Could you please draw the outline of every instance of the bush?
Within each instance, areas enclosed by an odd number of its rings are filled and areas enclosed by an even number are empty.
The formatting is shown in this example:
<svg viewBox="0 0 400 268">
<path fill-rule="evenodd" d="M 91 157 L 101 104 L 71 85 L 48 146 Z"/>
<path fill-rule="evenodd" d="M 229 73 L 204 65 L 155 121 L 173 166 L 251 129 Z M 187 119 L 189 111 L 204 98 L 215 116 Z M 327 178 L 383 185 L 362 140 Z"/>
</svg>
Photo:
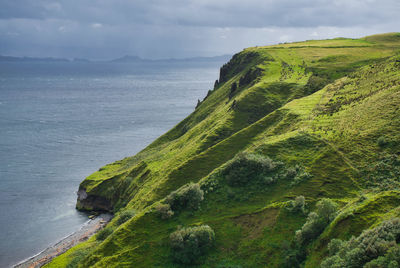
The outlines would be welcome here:
<svg viewBox="0 0 400 268">
<path fill-rule="evenodd" d="M 342 241 L 338 239 L 333 239 L 328 246 L 330 256 L 325 259 L 321 264 L 321 268 L 336 267 L 399 267 L 400 259 L 400 248 L 396 245 L 400 238 L 400 218 L 395 218 L 385 222 L 373 229 L 363 231 L 357 238 L 353 237 L 348 241 Z"/>
<path fill-rule="evenodd" d="M 326 199 L 323 199 L 316 204 L 317 210 L 316 212 L 321 219 L 326 223 L 326 225 L 330 223 L 336 216 L 338 207 L 336 203 L 329 199 L 325 198 Z"/>
<path fill-rule="evenodd" d="M 383 256 L 378 257 L 378 258 L 371 261 L 364 266 L 366 268 L 383 268 L 381 267 L 395 268 L 400 267 L 400 246 L 396 245 L 398 246 L 391 247 L 385 255 Z"/>
<path fill-rule="evenodd" d="M 231 186 L 242 186 L 247 184 L 251 181 L 256 181 L 263 182 L 268 184 L 273 182 L 274 178 L 267 176 L 275 169 L 276 165 L 270 158 L 259 155 L 243 153 L 240 153 L 227 165 L 223 171 L 223 175 L 226 177 L 227 183 Z"/>
<path fill-rule="evenodd" d="M 289 167 L 286 172 L 286 176 L 287 178 L 294 179 L 298 172 L 298 168 L 296 167 Z"/>
<path fill-rule="evenodd" d="M 91 249 L 90 247 L 88 248 L 86 248 L 75 251 L 69 255 L 67 265 L 64 267 L 69 268 L 74 268 L 78 267 L 79 263 L 88 255 Z"/>
<path fill-rule="evenodd" d="M 386 140 L 384 136 L 380 136 L 377 140 L 377 143 L 379 147 L 383 147 L 387 145 L 388 143 L 388 141 Z"/>
<path fill-rule="evenodd" d="M 290 167 L 286 169 L 286 172 L 285 177 L 288 179 L 292 179 L 291 186 L 297 185 L 298 184 L 312 177 L 312 175 L 305 171 L 304 172 L 304 168 L 298 165 L 294 166 L 296 167 Z"/>
<path fill-rule="evenodd" d="M 307 220 L 300 230 L 296 231 L 295 237 L 298 244 L 301 245 L 305 245 L 309 243 L 314 239 L 320 235 L 328 224 L 335 218 L 337 210 L 337 204 L 329 199 L 323 199 L 317 203 L 316 207 L 316 211 L 308 214 Z"/>
<path fill-rule="evenodd" d="M 362 176 L 364 176 L 368 186 L 373 187 L 379 188 L 381 190 L 385 190 L 396 189 L 400 188 L 400 182 L 398 178 L 400 178 L 400 156 L 393 154 L 387 154 L 389 155 L 384 155 L 380 157 L 379 161 L 370 164 L 370 166 L 362 171 Z"/>
<path fill-rule="evenodd" d="M 96 240 L 102 241 L 106 239 L 109 235 L 111 235 L 114 230 L 110 227 L 108 226 L 106 227 L 97 233 Z"/>
<path fill-rule="evenodd" d="M 120 214 L 117 220 L 116 224 L 119 225 L 123 224 L 124 223 L 130 219 L 134 216 L 135 216 L 135 211 L 133 210 L 126 210 L 121 213 Z"/>
<path fill-rule="evenodd" d="M 300 265 L 302 262 L 306 257 L 306 253 L 304 249 L 305 248 L 291 248 L 287 250 L 286 250 L 283 255 L 284 257 L 282 265 L 278 267 L 291 268 L 300 267 Z"/>
<path fill-rule="evenodd" d="M 170 205 L 168 204 L 163 204 L 161 203 L 156 206 L 156 209 L 160 215 L 162 219 L 167 219 L 173 216 L 174 214 L 174 213 L 171 209 Z"/>
<path fill-rule="evenodd" d="M 295 199 L 295 200 L 290 201 L 290 203 L 288 209 L 289 211 L 297 213 L 296 212 L 306 213 L 305 212 L 305 200 L 304 196 L 297 196 Z"/>
<path fill-rule="evenodd" d="M 172 211 L 176 211 L 181 210 L 187 208 L 191 210 L 197 210 L 199 207 L 201 202 L 204 198 L 204 193 L 201 189 L 199 185 L 200 184 L 190 183 L 183 186 L 177 190 L 172 192 L 167 196 L 165 201 L 170 207 Z"/>
<path fill-rule="evenodd" d="M 203 225 L 198 227 L 192 227 L 180 229 L 176 231 L 170 235 L 170 244 L 172 251 L 173 257 L 175 261 L 184 264 L 190 264 L 194 263 L 200 257 L 206 254 L 208 250 L 213 244 L 215 237 L 214 231 L 207 225 Z"/>
<path fill-rule="evenodd" d="M 313 176 L 309 173 L 302 170 L 303 171 L 301 171 L 294 177 L 292 183 L 291 181 L 291 186 L 293 186 L 298 184 L 306 180 L 307 180 Z"/>
</svg>

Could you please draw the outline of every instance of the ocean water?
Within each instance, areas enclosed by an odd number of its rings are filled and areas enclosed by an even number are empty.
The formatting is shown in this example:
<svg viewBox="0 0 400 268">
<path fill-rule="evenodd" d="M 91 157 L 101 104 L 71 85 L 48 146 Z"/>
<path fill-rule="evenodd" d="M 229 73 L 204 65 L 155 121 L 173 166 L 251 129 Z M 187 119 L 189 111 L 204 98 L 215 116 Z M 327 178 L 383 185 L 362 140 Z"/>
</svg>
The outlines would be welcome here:
<svg viewBox="0 0 400 268">
<path fill-rule="evenodd" d="M 223 62 L 201 63 L 162 63 L 140 64 L 104 63 L 0 63 L 0 246 L 0 267 L 7 267 L 33 255 L 78 229 L 87 219 L 88 215 L 75 211 L 76 192 L 81 181 L 107 163 L 135 154 L 155 139 L 175 125 L 193 111 L 198 99 L 202 99 L 213 85 L 213 81 L 218 77 L 218 70 Z"/>
</svg>

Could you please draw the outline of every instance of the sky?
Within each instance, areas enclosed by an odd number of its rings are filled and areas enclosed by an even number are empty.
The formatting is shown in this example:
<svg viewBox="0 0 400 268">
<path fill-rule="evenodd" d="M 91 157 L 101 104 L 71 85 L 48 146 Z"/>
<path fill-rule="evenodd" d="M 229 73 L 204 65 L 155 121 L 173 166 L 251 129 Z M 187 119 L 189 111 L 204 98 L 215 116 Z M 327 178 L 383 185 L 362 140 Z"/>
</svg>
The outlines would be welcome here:
<svg viewBox="0 0 400 268">
<path fill-rule="evenodd" d="M 211 56 L 236 53 L 247 47 L 313 39 L 322 39 L 340 37 L 356 38 L 379 33 L 400 32 L 400 0 L 394 0 L 67 0 L 63 1 L 37 0 L 0 0 L 0 55 L 42 57 L 84 58 L 95 59 L 110 59 L 128 55 L 133 55 L 151 59 L 168 58 L 181 58 L 199 56 Z"/>
</svg>

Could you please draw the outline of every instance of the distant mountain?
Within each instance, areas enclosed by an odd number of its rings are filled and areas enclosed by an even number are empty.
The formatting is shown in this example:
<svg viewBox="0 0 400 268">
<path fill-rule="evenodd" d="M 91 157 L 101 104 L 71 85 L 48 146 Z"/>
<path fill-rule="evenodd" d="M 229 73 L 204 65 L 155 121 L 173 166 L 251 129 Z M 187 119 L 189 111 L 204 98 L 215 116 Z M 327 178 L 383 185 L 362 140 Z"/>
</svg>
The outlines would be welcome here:
<svg viewBox="0 0 400 268">
<path fill-rule="evenodd" d="M 92 62 L 90 60 L 83 58 L 75 58 L 71 61 L 76 62 L 88 62 L 86 63 Z"/>
<path fill-rule="evenodd" d="M 144 59 L 137 56 L 134 56 L 126 55 L 122 57 L 108 61 L 111 62 L 127 63 L 146 62 L 221 62 L 225 62 L 229 60 L 232 56 L 233 55 L 225 55 L 209 57 L 197 57 L 187 58 L 177 59 L 179 58 L 159 59 L 154 60 L 148 59 Z"/>
<path fill-rule="evenodd" d="M 22 57 L 6 56 L 0 55 L 0 62 L 70 62 L 70 60 L 62 58 L 58 58 L 46 57 L 42 58 L 30 57 Z"/>
<path fill-rule="evenodd" d="M 211 62 L 220 61 L 224 62 L 229 61 L 232 56 L 233 55 L 227 54 L 225 54 L 225 55 L 209 57 L 197 57 L 178 59 L 174 58 L 157 60 L 157 61 L 170 62 Z"/>
<path fill-rule="evenodd" d="M 116 62 L 123 63 L 140 62 L 148 61 L 150 60 L 145 60 L 137 56 L 135 56 L 125 55 L 125 56 L 108 61 L 111 62 Z"/>
<path fill-rule="evenodd" d="M 165 63 L 193 62 L 227 62 L 233 55 L 225 55 L 210 57 L 199 57 L 185 58 L 177 59 L 179 58 L 159 59 L 154 60 L 148 59 L 144 59 L 137 56 L 125 55 L 125 56 L 107 61 L 95 61 L 98 62 L 102 62 L 125 63 L 156 63 L 160 62 Z M 8 56 L 0 55 L 0 62 L 84 62 L 88 63 L 91 62 L 95 62 L 88 59 L 82 58 L 75 58 L 71 60 L 63 58 L 43 57 L 22 57 Z"/>
</svg>

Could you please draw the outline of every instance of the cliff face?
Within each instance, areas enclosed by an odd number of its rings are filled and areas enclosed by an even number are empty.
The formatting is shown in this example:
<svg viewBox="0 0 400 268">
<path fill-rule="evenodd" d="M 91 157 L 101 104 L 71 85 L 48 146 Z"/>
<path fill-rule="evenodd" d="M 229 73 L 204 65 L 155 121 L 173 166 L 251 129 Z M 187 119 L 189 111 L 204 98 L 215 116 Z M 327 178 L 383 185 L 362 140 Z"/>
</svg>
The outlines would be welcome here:
<svg viewBox="0 0 400 268">
<path fill-rule="evenodd" d="M 215 231 L 215 244 L 195 264 L 206 267 L 281 267 L 288 264 L 287 257 L 294 251 L 295 231 L 300 229 L 307 220 L 307 213 L 315 209 L 315 203 L 327 197 L 337 204 L 338 213 L 311 241 L 304 245 L 305 250 L 291 267 L 302 263 L 309 267 L 317 267 L 327 255 L 327 244 L 334 238 L 346 239 L 399 214 L 400 194 L 398 183 L 399 176 L 400 131 L 400 34 L 386 34 L 359 39 L 339 39 L 305 42 L 244 49 L 223 66 L 215 87 L 187 118 L 135 156 L 105 166 L 82 182 L 78 194 L 77 209 L 115 211 L 116 217 L 108 228 L 112 234 L 105 240 L 93 240 L 60 256 L 51 265 L 63 266 L 73 262 L 83 266 L 112 267 L 127 265 L 138 267 L 177 267 L 177 260 L 172 258 L 169 237 L 177 226 L 209 225 Z M 185 193 L 185 185 L 190 182 L 197 183 L 203 193 L 199 210 L 194 207 L 181 209 L 174 200 Z M 294 213 L 289 209 L 296 196 L 304 196 L 306 213 Z M 136 215 L 121 225 L 124 211 L 135 210 Z M 170 213 L 160 210 L 160 203 L 171 207 Z M 229 173 L 235 165 L 240 167 L 236 173 Z M 246 173 L 248 166 L 253 172 Z M 240 182 L 241 177 L 250 178 Z"/>
</svg>

